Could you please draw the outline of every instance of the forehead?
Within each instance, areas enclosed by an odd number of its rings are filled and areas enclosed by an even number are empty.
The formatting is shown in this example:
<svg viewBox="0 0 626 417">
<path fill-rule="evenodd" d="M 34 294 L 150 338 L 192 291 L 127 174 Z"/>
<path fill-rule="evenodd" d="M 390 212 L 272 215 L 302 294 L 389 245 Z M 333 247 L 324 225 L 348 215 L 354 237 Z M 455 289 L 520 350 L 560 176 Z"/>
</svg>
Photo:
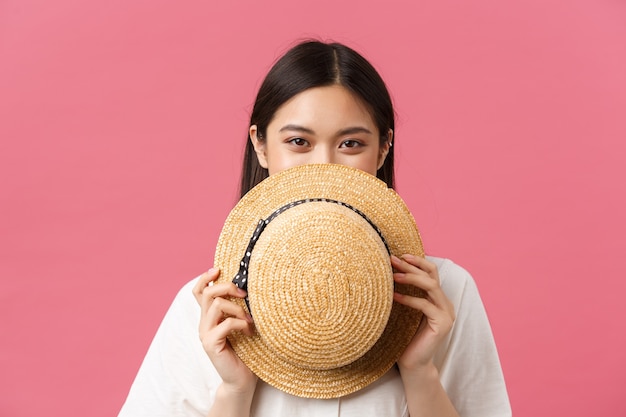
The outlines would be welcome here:
<svg viewBox="0 0 626 417">
<path fill-rule="evenodd" d="M 363 126 L 375 130 L 375 124 L 369 109 L 362 99 L 344 87 L 336 85 L 308 89 L 296 95 L 282 105 L 276 112 L 269 127 L 271 129 L 278 129 L 287 122 L 309 127 L 322 126 L 330 127 Z"/>
</svg>

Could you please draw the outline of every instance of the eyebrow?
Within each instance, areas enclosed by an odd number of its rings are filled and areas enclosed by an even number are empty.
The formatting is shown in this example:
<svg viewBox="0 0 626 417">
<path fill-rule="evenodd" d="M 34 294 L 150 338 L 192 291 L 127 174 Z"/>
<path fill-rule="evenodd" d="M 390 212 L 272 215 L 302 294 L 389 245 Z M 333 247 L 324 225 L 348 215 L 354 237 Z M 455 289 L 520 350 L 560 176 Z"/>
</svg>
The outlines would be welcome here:
<svg viewBox="0 0 626 417">
<path fill-rule="evenodd" d="M 299 125 L 291 124 L 287 124 L 280 129 L 279 132 L 290 131 L 295 131 L 310 134 L 314 134 L 314 130 Z"/>
<path fill-rule="evenodd" d="M 312 129 L 298 125 L 292 124 L 287 124 L 280 129 L 279 132 L 288 131 L 295 131 L 310 134 L 312 135 L 316 133 Z M 353 126 L 355 127 L 350 127 L 343 129 L 339 131 L 339 135 L 347 135 L 351 134 L 360 133 L 373 134 L 370 130 L 364 127 L 358 126 Z"/>
</svg>

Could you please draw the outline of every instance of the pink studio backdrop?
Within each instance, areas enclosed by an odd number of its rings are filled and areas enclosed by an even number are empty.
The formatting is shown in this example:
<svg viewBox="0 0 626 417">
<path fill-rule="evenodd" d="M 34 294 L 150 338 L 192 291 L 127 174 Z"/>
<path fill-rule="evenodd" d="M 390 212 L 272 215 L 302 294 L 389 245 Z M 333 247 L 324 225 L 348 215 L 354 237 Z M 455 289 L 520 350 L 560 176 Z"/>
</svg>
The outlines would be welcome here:
<svg viewBox="0 0 626 417">
<path fill-rule="evenodd" d="M 626 383 L 625 280 L 626 139 L 626 2 L 615 0 L 438 1 L 434 2 L 240 1 L 229 2 L 112 0 L 108 2 L 0 0 L 0 326 L 0 417 L 116 415 L 158 324 L 179 287 L 212 265 L 212 254 L 222 223 L 234 202 L 248 114 L 259 83 L 274 59 L 297 39 L 312 36 L 343 41 L 358 49 L 377 66 L 391 89 L 398 113 L 397 138 L 399 189 L 417 219 L 429 253 L 449 257 L 470 270 L 477 281 L 491 319 L 516 416 L 625 416 L 623 393 Z"/>
</svg>

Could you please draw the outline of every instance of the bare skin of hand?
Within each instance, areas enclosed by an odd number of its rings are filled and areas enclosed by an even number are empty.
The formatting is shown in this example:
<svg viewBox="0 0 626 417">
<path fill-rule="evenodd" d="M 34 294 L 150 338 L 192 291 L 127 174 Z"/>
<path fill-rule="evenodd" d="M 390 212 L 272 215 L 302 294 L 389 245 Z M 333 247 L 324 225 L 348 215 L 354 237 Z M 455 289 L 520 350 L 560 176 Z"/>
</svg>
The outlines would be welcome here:
<svg viewBox="0 0 626 417">
<path fill-rule="evenodd" d="M 234 302 L 229 298 L 244 298 L 247 293 L 231 283 L 213 284 L 219 276 L 219 269 L 212 268 L 201 276 L 193 289 L 193 293 L 201 308 L 201 317 L 199 327 L 199 337 L 206 352 L 223 381 L 221 389 L 234 394 L 240 394 L 253 393 L 256 386 L 257 378 L 237 356 L 230 345 L 227 336 L 234 332 L 241 332 L 251 336 L 254 332 L 254 327 L 251 316 L 239 305 Z"/>
<path fill-rule="evenodd" d="M 421 311 L 424 313 L 420 326 L 413 338 L 397 362 L 399 368 L 405 391 L 409 413 L 413 417 L 427 417 L 435 415 L 443 417 L 458 417 L 458 414 L 441 384 L 438 371 L 434 364 L 434 355 L 441 344 L 452 328 L 455 318 L 454 307 L 441 288 L 438 272 L 436 265 L 426 259 L 411 255 L 403 255 L 402 259 L 392 256 L 391 261 L 395 270 L 394 281 L 398 283 L 412 285 L 425 291 L 426 298 L 415 297 L 394 293 L 394 300 L 402 304 Z"/>
<path fill-rule="evenodd" d="M 439 346 L 452 328 L 455 318 L 454 306 L 441 289 L 438 271 L 436 265 L 422 257 L 411 255 L 403 255 L 402 258 L 391 257 L 392 266 L 395 268 L 394 281 L 398 283 L 412 285 L 426 291 L 426 298 L 415 297 L 394 293 L 394 300 L 399 303 L 421 311 L 424 313 L 421 325 L 410 343 L 398 361 L 399 368 L 412 371 L 432 365 L 433 358 Z"/>
</svg>

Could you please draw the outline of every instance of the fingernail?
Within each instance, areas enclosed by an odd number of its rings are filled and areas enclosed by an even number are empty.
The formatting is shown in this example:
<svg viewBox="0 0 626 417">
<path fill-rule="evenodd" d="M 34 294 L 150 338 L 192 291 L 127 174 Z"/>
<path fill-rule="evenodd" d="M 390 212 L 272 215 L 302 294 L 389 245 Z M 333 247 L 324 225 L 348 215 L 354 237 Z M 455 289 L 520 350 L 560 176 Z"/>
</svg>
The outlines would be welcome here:
<svg viewBox="0 0 626 417">
<path fill-rule="evenodd" d="M 253 320 L 252 316 L 248 313 L 246 313 L 246 319 L 249 323 L 253 323 Z"/>
</svg>

